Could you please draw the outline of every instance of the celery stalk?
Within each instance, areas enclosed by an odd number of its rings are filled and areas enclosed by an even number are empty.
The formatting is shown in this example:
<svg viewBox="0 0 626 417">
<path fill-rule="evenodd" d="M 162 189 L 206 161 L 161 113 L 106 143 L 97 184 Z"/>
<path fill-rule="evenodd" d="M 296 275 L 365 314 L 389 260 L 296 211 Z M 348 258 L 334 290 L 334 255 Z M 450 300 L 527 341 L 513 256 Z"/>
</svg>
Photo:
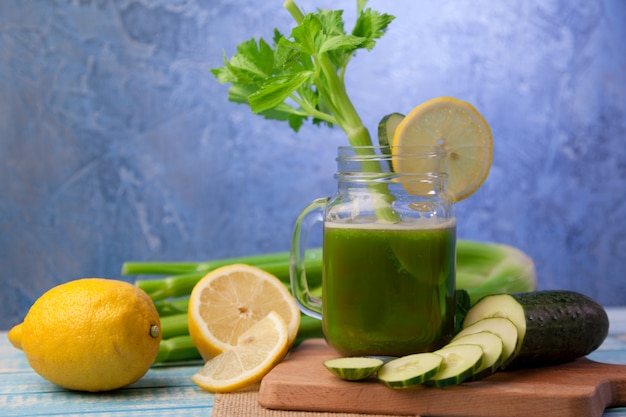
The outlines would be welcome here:
<svg viewBox="0 0 626 417">
<path fill-rule="evenodd" d="M 323 337 L 322 326 L 322 322 L 318 319 L 301 314 L 301 319 L 295 343 L 296 346 L 303 341 L 307 339 L 314 338 L 319 338 Z"/>
<path fill-rule="evenodd" d="M 202 360 L 202 358 L 189 335 L 183 335 L 167 339 L 162 340 L 159 346 L 159 350 L 154 363 L 156 365 L 163 364 L 167 365 L 168 363 L 175 362 Z"/>
<path fill-rule="evenodd" d="M 289 251 L 265 254 L 244 256 L 240 257 L 233 257 L 201 262 L 125 262 L 122 266 L 122 275 L 176 275 L 197 272 L 207 272 L 223 266 L 240 263 L 256 266 L 267 264 L 275 264 L 289 261 Z M 311 249 L 309 256 L 313 257 L 321 256 L 321 249 Z"/>
<path fill-rule="evenodd" d="M 161 325 L 162 339 L 169 339 L 178 336 L 185 335 L 189 335 L 188 324 L 188 316 L 187 312 L 177 314 L 163 317 L 160 318 Z"/>
<path fill-rule="evenodd" d="M 182 297 L 170 299 L 156 300 L 153 299 L 155 306 L 160 317 L 164 317 L 183 313 L 187 313 L 189 300 L 189 296 L 182 296 Z"/>
<path fill-rule="evenodd" d="M 328 108 L 330 113 L 334 115 L 337 125 L 346 133 L 350 146 L 372 146 L 373 144 L 369 131 L 363 123 L 347 92 L 344 79 L 345 66 L 339 66 L 333 63 L 328 53 L 313 54 L 313 59 L 321 70 L 316 72 L 315 83 L 318 87 L 321 98 Z M 399 217 L 389 203 L 375 206 L 376 217 L 384 222 L 395 223 L 399 221 Z M 283 4 L 300 26 L 306 18 L 292 0 L 288 0 Z M 388 189 L 385 183 L 374 182 L 369 185 L 372 191 L 378 194 L 387 195 Z M 381 169 L 377 162 L 370 162 L 364 161 L 363 170 L 367 172 L 380 172 Z"/>
<path fill-rule="evenodd" d="M 510 293 L 534 291 L 537 287 L 536 273 L 533 261 L 529 256 L 519 249 L 509 245 L 459 239 L 457 245 L 456 288 L 461 288 L 467 291 L 473 304 L 484 296 L 496 293 Z"/>
<path fill-rule="evenodd" d="M 349 62 L 359 49 L 371 50 L 375 46 L 376 40 L 382 36 L 394 17 L 365 8 L 366 1 L 357 1 L 357 18 L 352 33 L 345 33 L 341 10 L 320 10 L 315 13 L 303 14 L 293 0 L 286 0 L 284 6 L 297 23 L 288 38 L 275 29 L 274 49 L 262 39 L 244 42 L 239 45 L 236 53 L 229 61 L 225 59 L 223 67 L 211 69 L 220 83 L 230 83 L 229 100 L 249 105 L 252 111 L 267 118 L 287 121 L 296 132 L 305 120 L 312 118 L 315 124 L 325 123 L 330 126 L 336 125 L 345 132 L 351 146 L 373 146 L 372 139 L 348 94 L 345 82 L 345 73 Z M 395 223 L 400 219 L 389 203 L 374 207 L 377 217 L 386 222 Z M 369 186 L 377 194 L 388 195 L 387 185 L 383 183 L 374 183 Z M 365 163 L 363 169 L 368 172 L 381 172 L 378 163 Z"/>
<path fill-rule="evenodd" d="M 154 301 L 163 300 L 172 297 L 177 297 L 190 294 L 195 284 L 201 280 L 206 274 L 206 272 L 194 272 L 184 274 L 169 276 L 165 278 L 155 279 L 139 279 L 135 280 L 135 285 L 146 292 Z"/>
<path fill-rule="evenodd" d="M 231 258 L 196 263 L 188 262 L 183 263 L 169 262 L 124 262 L 122 269 L 122 275 L 134 275 L 143 274 L 166 275 L 175 270 L 188 272 L 175 274 L 164 278 L 148 279 L 135 279 L 135 285 L 145 291 L 155 301 L 189 295 L 194 286 L 209 272 L 223 266 L 240 263 L 256 266 L 277 277 L 286 285 L 290 285 L 289 268 L 290 257 L 288 252 L 278 252 L 265 255 Z M 306 250 L 305 257 L 305 266 L 310 285 L 315 286 L 321 285 L 322 260 L 320 247 Z"/>
</svg>

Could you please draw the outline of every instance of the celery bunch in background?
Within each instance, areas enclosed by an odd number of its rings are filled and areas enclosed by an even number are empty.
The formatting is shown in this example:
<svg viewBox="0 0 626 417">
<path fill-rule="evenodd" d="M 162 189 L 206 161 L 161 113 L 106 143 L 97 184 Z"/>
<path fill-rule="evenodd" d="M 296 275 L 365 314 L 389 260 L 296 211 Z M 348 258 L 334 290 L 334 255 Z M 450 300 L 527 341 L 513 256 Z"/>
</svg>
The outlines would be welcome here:
<svg viewBox="0 0 626 417">
<path fill-rule="evenodd" d="M 203 262 L 125 262 L 122 267 L 122 275 L 161 275 L 165 277 L 145 278 L 136 278 L 135 285 L 145 291 L 153 300 L 161 319 L 162 342 L 155 363 L 163 363 L 196 360 L 202 359 L 189 336 L 187 311 L 190 295 L 196 283 L 211 271 L 223 266 L 242 263 L 258 267 L 275 276 L 288 287 L 290 286 L 289 268 L 290 256 L 289 252 L 277 252 L 268 254 L 222 259 Z M 320 248 L 307 251 L 305 258 L 305 263 L 312 293 L 321 298 L 322 261 Z M 322 336 L 321 321 L 302 314 L 297 341 L 297 343 L 307 338 Z"/>
<path fill-rule="evenodd" d="M 286 286 L 290 287 L 289 274 L 289 252 L 278 252 L 269 254 L 215 260 L 206 262 L 125 262 L 122 267 L 122 274 L 127 276 L 136 275 L 135 285 L 145 290 L 153 300 L 160 314 L 163 337 L 155 364 L 197 360 L 202 359 L 191 340 L 187 326 L 187 307 L 190 294 L 195 284 L 210 271 L 229 264 L 243 263 L 259 267 L 277 276 Z M 501 244 L 480 242 L 468 240 L 457 240 L 457 251 L 456 287 L 463 296 L 467 295 L 468 299 L 459 296 L 457 321 L 462 320 L 462 316 L 468 307 L 486 295 L 497 293 L 512 293 L 536 290 L 536 274 L 533 262 L 526 254 L 514 247 Z M 306 251 L 305 257 L 307 278 L 315 296 L 321 297 L 322 263 L 322 255 L 321 248 Z M 302 314 L 297 341 L 322 336 L 321 321 Z M 147 275 L 159 277 L 146 278 Z"/>
</svg>

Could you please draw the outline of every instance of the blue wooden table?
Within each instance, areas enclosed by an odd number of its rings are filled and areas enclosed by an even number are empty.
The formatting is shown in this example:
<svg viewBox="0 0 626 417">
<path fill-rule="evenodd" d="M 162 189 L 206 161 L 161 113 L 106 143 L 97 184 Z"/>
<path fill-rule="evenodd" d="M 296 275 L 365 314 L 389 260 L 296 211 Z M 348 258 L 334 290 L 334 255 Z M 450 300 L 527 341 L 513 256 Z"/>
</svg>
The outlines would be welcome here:
<svg viewBox="0 0 626 417">
<path fill-rule="evenodd" d="M 112 416 L 165 416 L 169 417 L 184 416 L 211 416 L 214 403 L 214 395 L 198 388 L 189 378 L 198 368 L 200 364 L 165 367 L 154 367 L 138 382 L 126 388 L 109 393 L 90 394 L 66 391 L 48 382 L 37 375 L 29 366 L 22 352 L 12 347 L 7 339 L 7 331 L 0 332 L 0 416 L 73 416 L 96 415 L 101 417 Z M 626 364 L 626 308 L 607 308 L 611 324 L 609 337 L 601 347 L 590 355 L 591 359 L 601 362 Z M 606 409 L 604 417 L 626 417 L 626 408 Z"/>
</svg>

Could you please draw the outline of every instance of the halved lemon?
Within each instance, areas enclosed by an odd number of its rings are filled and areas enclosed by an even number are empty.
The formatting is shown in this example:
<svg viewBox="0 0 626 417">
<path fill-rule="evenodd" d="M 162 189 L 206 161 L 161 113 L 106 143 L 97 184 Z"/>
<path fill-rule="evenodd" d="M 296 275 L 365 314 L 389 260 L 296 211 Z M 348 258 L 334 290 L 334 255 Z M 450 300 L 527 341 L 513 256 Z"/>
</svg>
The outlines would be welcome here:
<svg viewBox="0 0 626 417">
<path fill-rule="evenodd" d="M 289 348 L 289 337 L 287 325 L 280 315 L 275 312 L 270 312 L 267 316 L 257 322 L 239 337 L 236 346 L 207 361 L 203 367 L 191 377 L 192 381 L 202 388 L 212 392 L 229 392 L 237 390 L 259 381 L 285 356 Z"/>
<path fill-rule="evenodd" d="M 225 351 L 236 347 L 242 334 L 274 310 L 286 322 L 289 346 L 295 341 L 300 321 L 300 312 L 296 303 L 288 289 L 277 277 L 258 268 L 244 264 L 234 264 L 219 268 L 210 272 L 196 284 L 191 293 L 188 310 L 188 321 L 189 333 L 195 345 L 205 361 Z"/>
<path fill-rule="evenodd" d="M 439 97 L 420 104 L 409 113 L 400 123 L 395 130 L 392 145 L 392 153 L 399 153 L 405 147 L 425 146 L 440 147 L 444 156 L 444 169 L 448 176 L 447 183 L 447 193 L 452 201 L 460 201 L 470 196 L 483 184 L 487 177 L 491 167 L 493 146 L 491 130 L 488 124 L 479 112 L 469 103 L 450 97 Z M 427 172 L 432 170 L 432 161 L 418 158 L 398 158 L 393 165 L 394 171 L 401 173 Z M 406 183 L 407 191 L 413 194 L 424 195 L 433 189 L 426 189 L 428 184 L 412 184 Z"/>
</svg>

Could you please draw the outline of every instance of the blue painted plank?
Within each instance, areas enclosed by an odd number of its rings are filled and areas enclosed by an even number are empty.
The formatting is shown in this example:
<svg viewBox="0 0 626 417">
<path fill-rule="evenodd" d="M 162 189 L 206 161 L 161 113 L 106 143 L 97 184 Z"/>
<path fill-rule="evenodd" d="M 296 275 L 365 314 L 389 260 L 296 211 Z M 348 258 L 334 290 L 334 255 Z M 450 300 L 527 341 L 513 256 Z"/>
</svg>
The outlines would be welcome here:
<svg viewBox="0 0 626 417">
<path fill-rule="evenodd" d="M 10 384 L 0 384 L 0 394 L 20 393 L 27 394 L 56 391 L 66 391 L 49 382 L 38 375 L 33 371 L 28 369 L 19 371 L 5 372 L 0 372 L 0 376 L 5 375 L 10 378 Z M 170 368 L 157 371 L 151 370 L 140 380 L 134 384 L 129 386 L 129 388 L 140 389 L 146 389 L 170 387 L 197 387 L 189 378 L 195 369 L 187 368 Z"/>
<path fill-rule="evenodd" d="M 42 378 L 31 369 L 23 353 L 11 346 L 6 338 L 6 332 L 0 332 L 0 416 L 82 416 L 86 414 L 100 416 L 166 416 L 170 417 L 185 416 L 210 416 L 213 405 L 214 395 L 199 388 L 190 380 L 190 376 L 197 370 L 199 366 L 154 367 L 138 382 L 127 387 L 113 392 L 98 394 L 69 391 L 59 387 Z"/>
<path fill-rule="evenodd" d="M 3 416 L 46 415 L 61 415 L 93 413 L 101 413 L 107 415 L 126 415 L 131 412 L 140 413 L 145 416 L 148 411 L 154 415 L 177 415 L 178 411 L 186 412 L 192 409 L 196 411 L 203 409 L 203 415 L 209 415 L 213 405 L 213 395 L 207 392 L 200 392 L 194 387 L 179 387 L 171 386 L 158 388 L 129 388 L 107 393 L 99 393 L 95 394 L 58 390 L 54 389 L 48 392 L 4 394 L 0 395 L 0 408 Z"/>
</svg>

